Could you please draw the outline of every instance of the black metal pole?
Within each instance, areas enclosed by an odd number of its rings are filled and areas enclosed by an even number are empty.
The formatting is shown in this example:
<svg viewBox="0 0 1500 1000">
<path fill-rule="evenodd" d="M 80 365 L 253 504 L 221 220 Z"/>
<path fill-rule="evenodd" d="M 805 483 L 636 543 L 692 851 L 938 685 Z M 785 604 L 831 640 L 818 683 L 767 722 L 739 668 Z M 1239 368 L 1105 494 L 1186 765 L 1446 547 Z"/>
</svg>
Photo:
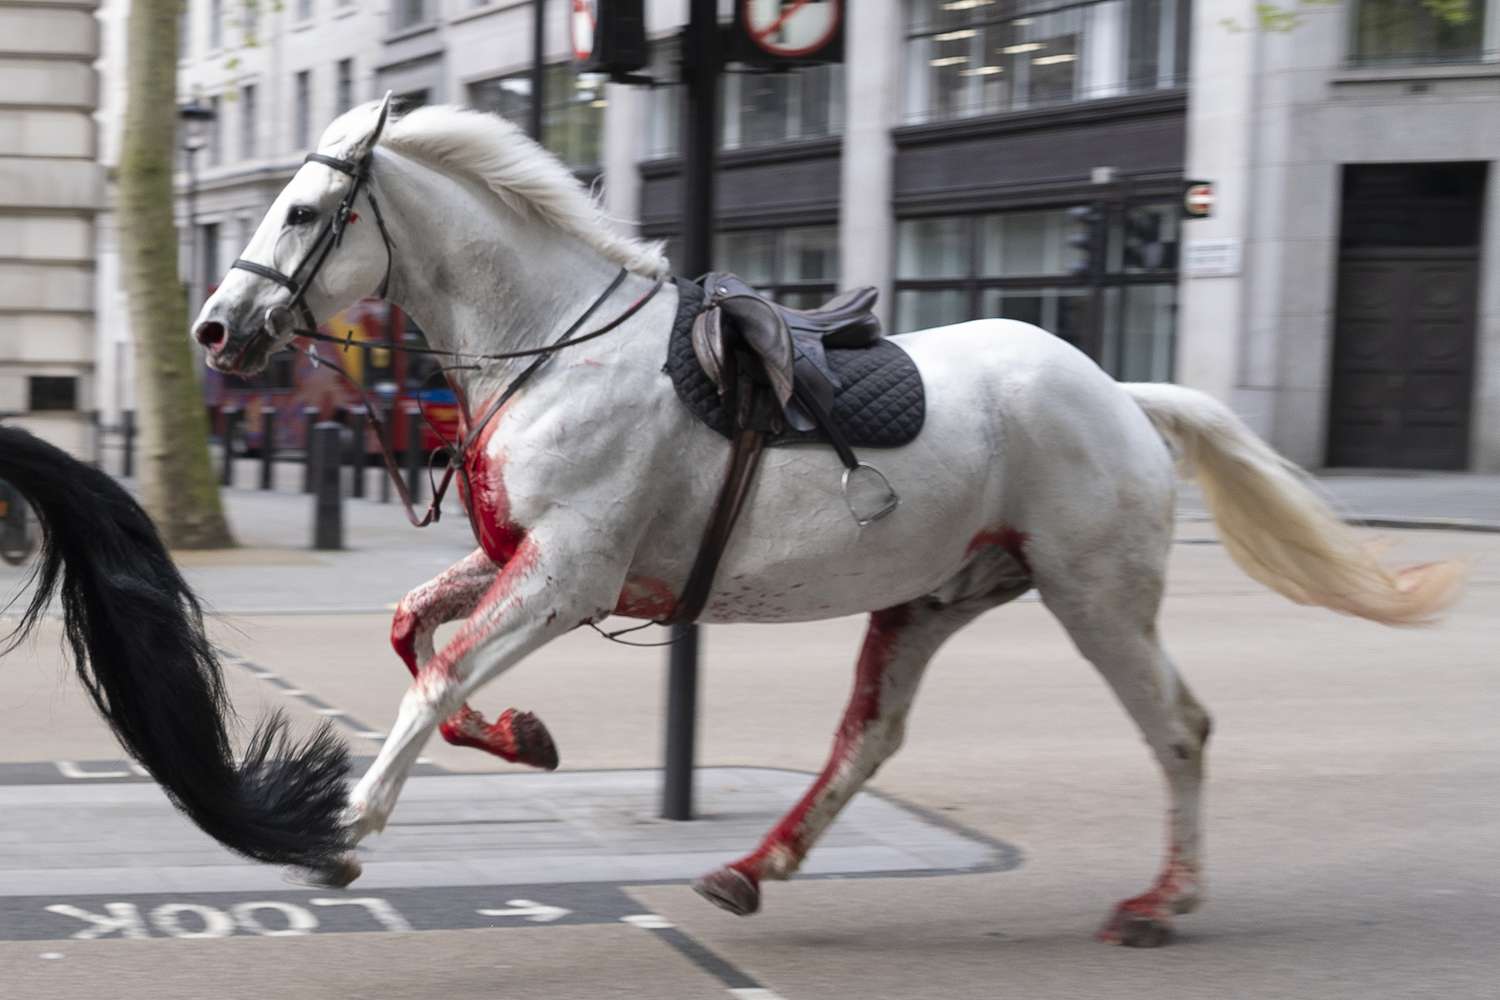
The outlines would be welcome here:
<svg viewBox="0 0 1500 1000">
<path fill-rule="evenodd" d="M 366 458 L 366 431 L 367 415 L 362 406 L 349 410 L 349 424 L 352 434 L 352 448 L 351 461 L 353 476 L 351 495 L 355 498 L 364 498 L 366 494 L 365 474 Z"/>
<path fill-rule="evenodd" d="M 123 432 L 123 464 L 122 477 L 127 478 L 132 478 L 134 474 L 136 433 L 135 412 L 131 410 L 123 410 L 121 416 Z"/>
<path fill-rule="evenodd" d="M 276 412 L 273 406 L 266 405 L 262 412 L 260 490 L 274 490 L 274 465 L 276 458 L 276 442 L 275 438 Z"/>
<path fill-rule="evenodd" d="M 343 519 L 340 477 L 343 440 L 346 430 L 342 425 L 332 421 L 318 423 L 313 430 L 313 444 L 315 492 L 313 535 L 313 548 L 320 550 L 337 550 L 343 548 Z"/>
<path fill-rule="evenodd" d="M 302 492 L 310 494 L 314 492 L 314 429 L 319 420 L 320 412 L 319 407 L 309 405 L 303 407 L 302 414 L 304 421 L 304 463 Z"/>
<path fill-rule="evenodd" d="M 221 485 L 226 486 L 233 486 L 234 457 L 233 441 L 235 432 L 241 413 L 238 409 L 230 407 L 222 411 L 223 428 L 222 435 L 223 445 Z"/>
<path fill-rule="evenodd" d="M 682 212 L 683 270 L 692 276 L 710 270 L 714 206 L 714 181 L 717 141 L 718 82 L 722 66 L 722 38 L 717 15 L 717 0 L 691 0 L 690 20 L 682 38 L 683 80 L 685 98 L 683 142 L 683 207 Z M 662 817 L 674 820 L 693 819 L 693 773 L 695 758 L 699 639 L 697 625 L 674 625 L 669 650 L 665 764 Z"/>
<path fill-rule="evenodd" d="M 387 470 L 378 466 L 380 470 L 379 476 L 380 490 L 380 502 L 384 503 L 391 502 L 392 488 L 391 478 Z M 384 405 L 381 410 L 381 424 L 385 429 L 387 435 L 394 435 L 394 426 L 392 419 L 395 411 L 392 405 Z"/>
<path fill-rule="evenodd" d="M 423 442 L 423 418 L 419 406 L 410 408 L 406 415 L 407 432 L 406 451 L 406 470 L 408 492 L 414 503 L 420 498 L 421 488 L 421 471 L 424 463 Z"/>
<path fill-rule="evenodd" d="M 545 29 L 545 0 L 533 0 L 533 14 L 532 63 L 530 77 L 531 102 L 529 107 L 527 128 L 529 136 L 538 142 L 542 142 L 543 124 L 543 104 L 545 85 L 546 34 Z"/>
</svg>

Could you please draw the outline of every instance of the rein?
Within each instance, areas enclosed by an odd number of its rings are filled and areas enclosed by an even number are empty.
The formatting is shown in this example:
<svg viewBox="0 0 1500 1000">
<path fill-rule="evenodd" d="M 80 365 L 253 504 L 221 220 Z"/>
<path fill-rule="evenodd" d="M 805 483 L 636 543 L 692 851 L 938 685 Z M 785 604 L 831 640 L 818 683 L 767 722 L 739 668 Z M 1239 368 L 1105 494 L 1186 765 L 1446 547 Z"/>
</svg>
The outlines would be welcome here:
<svg viewBox="0 0 1500 1000">
<path fill-rule="evenodd" d="M 622 267 L 611 283 L 565 331 L 557 341 L 539 348 L 476 355 L 411 347 L 393 342 L 358 342 L 361 346 L 376 347 L 413 353 L 435 354 L 489 361 L 528 357 L 535 359 L 511 381 L 478 421 L 465 421 L 471 424 L 460 442 L 443 441 L 449 455 L 447 467 L 441 479 L 433 487 L 433 496 L 425 513 L 419 515 L 390 443 L 391 438 L 368 392 L 341 365 L 321 357 L 313 347 L 304 351 L 315 364 L 326 364 L 342 377 L 360 396 L 380 447 L 386 472 L 396 489 L 410 523 L 420 529 L 441 519 L 441 503 L 456 471 L 462 471 L 468 487 L 468 471 L 464 459 L 487 425 L 507 403 L 555 353 L 571 346 L 601 337 L 614 330 L 641 310 L 658 293 L 665 280 L 658 277 L 651 287 L 608 323 L 582 336 L 574 335 L 624 282 L 629 272 Z M 332 337 L 314 330 L 293 330 L 294 335 L 342 345 L 346 348 L 356 343 L 349 339 Z"/>
</svg>

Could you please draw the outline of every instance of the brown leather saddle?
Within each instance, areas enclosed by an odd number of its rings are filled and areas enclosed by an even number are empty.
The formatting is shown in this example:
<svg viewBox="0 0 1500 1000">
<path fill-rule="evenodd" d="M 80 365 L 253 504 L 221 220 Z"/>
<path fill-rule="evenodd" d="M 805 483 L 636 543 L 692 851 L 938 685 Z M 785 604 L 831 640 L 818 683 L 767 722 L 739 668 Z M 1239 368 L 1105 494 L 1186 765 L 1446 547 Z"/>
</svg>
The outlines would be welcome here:
<svg viewBox="0 0 1500 1000">
<path fill-rule="evenodd" d="M 730 417 L 731 459 L 692 570 L 672 615 L 664 623 L 693 622 L 704 609 L 717 566 L 748 496 L 767 439 L 791 431 L 815 431 L 835 449 L 845 467 L 840 487 L 852 515 L 861 528 L 893 512 L 900 501 L 882 473 L 858 459 L 831 411 L 842 380 L 827 357 L 827 349 L 848 350 L 870 348 L 881 342 L 882 330 L 872 311 L 879 291 L 872 287 L 848 289 L 814 310 L 795 309 L 775 303 L 732 274 L 711 271 L 701 282 L 705 299 L 691 326 L 691 346 L 698 363 L 716 388 Z"/>
</svg>

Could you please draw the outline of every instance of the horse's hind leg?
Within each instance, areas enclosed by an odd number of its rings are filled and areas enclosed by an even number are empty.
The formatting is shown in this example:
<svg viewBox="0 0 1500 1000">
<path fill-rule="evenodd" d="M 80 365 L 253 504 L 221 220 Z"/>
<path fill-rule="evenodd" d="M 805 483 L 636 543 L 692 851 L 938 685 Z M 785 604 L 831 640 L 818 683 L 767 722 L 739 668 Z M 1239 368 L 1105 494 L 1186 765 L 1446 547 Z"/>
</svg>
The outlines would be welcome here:
<svg viewBox="0 0 1500 1000">
<path fill-rule="evenodd" d="M 716 905 L 739 915 L 747 915 L 759 909 L 761 879 L 785 880 L 795 872 L 815 842 L 851 798 L 902 743 L 908 711 L 929 660 L 943 642 L 980 613 L 1026 591 L 1027 585 L 945 606 L 923 599 L 873 613 L 858 662 L 853 692 L 835 739 L 831 756 L 810 789 L 750 855 L 699 878 L 693 888 Z"/>
<path fill-rule="evenodd" d="M 1147 948 L 1167 943 L 1174 915 L 1193 911 L 1201 901 L 1200 796 L 1210 719 L 1180 678 L 1157 636 L 1156 619 L 1161 593 L 1164 556 L 1147 558 L 1095 550 L 1083 565 L 1074 565 L 1060 584 L 1039 570 L 1039 587 L 1044 601 L 1067 629 L 1075 644 L 1102 674 L 1135 722 L 1163 770 L 1169 795 L 1168 848 L 1163 869 L 1148 891 L 1119 903 L 1098 934 L 1102 941 Z"/>
<path fill-rule="evenodd" d="M 392 622 L 391 643 L 415 679 L 434 655 L 434 634 L 441 624 L 469 617 L 501 570 L 481 548 L 405 596 L 398 605 Z M 508 708 L 491 725 L 480 712 L 465 704 L 438 726 L 443 738 L 450 744 L 476 748 L 510 761 L 551 770 L 558 766 L 558 753 L 548 730 L 534 714 Z"/>
</svg>

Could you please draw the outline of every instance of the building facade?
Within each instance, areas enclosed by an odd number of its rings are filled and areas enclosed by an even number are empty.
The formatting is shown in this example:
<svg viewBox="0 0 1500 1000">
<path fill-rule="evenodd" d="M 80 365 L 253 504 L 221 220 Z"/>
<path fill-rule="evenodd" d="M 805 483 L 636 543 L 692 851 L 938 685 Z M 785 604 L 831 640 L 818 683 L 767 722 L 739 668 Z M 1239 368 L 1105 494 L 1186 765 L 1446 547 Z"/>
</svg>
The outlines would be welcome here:
<svg viewBox="0 0 1500 1000">
<path fill-rule="evenodd" d="M 97 56 L 99 35 L 94 0 L 0 0 L 0 413 L 68 450 L 83 455 L 91 445 L 87 414 L 93 401 L 95 216 L 103 196 L 93 115 L 99 93 L 92 64 Z"/>
<path fill-rule="evenodd" d="M 808 304 L 847 284 L 879 286 L 884 321 L 897 331 L 992 315 L 1033 321 L 1081 348 L 1120 379 L 1184 381 L 1227 400 L 1301 464 L 1500 468 L 1500 328 L 1500 285 L 1494 279 L 1494 160 L 1500 156 L 1500 76 L 1496 75 L 1497 0 L 1476 0 L 1467 26 L 1433 25 L 1422 0 L 1360 0 L 1301 9 L 1293 30 L 1268 30 L 1252 0 L 862 0 L 849 5 L 845 63 L 773 74 L 733 70 L 724 76 L 714 262 L 793 303 Z M 391 91 L 404 103 L 464 103 L 525 122 L 531 106 L 532 0 L 293 0 L 277 10 L 223 0 L 189 0 L 182 91 L 220 109 L 217 129 L 198 166 L 196 287 L 214 283 L 326 122 L 345 106 Z M 614 85 L 571 69 L 565 2 L 549 0 L 542 140 L 600 193 L 614 219 L 675 249 L 680 232 L 679 89 L 674 84 L 681 2 L 647 3 L 656 88 Z M 1211 219 L 1182 220 L 1182 188 L 1189 177 L 1212 181 L 1219 199 Z"/>
<path fill-rule="evenodd" d="M 1219 198 L 1214 218 L 1188 222 L 1177 378 L 1228 400 L 1279 448 L 1302 465 L 1500 471 L 1500 107 L 1500 2 L 1472 0 L 1457 21 L 1445 21 L 1417 0 L 1351 0 L 1337 7 L 1305 7 L 1292 31 L 1253 30 L 1255 11 L 1248 2 L 1197 0 L 1192 39 L 1196 58 L 1189 91 L 1188 174 L 1215 180 Z"/>
</svg>

